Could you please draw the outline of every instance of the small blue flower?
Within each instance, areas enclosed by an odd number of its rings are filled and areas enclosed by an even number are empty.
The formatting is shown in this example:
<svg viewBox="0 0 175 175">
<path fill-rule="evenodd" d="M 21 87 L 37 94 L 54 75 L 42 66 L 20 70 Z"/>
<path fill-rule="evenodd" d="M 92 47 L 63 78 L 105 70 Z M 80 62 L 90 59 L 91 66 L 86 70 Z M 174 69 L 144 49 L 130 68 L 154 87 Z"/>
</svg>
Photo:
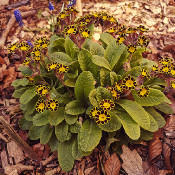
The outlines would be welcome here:
<svg viewBox="0 0 175 175">
<path fill-rule="evenodd" d="M 76 0 L 71 0 L 70 4 L 67 6 L 70 7 L 76 4 Z"/>
<path fill-rule="evenodd" d="M 54 8 L 54 7 L 50 1 L 49 4 L 49 9 L 50 11 L 55 9 Z"/>
<path fill-rule="evenodd" d="M 30 41 L 31 40 L 27 40 L 27 43 L 32 49 L 33 45 Z"/>
<path fill-rule="evenodd" d="M 18 23 L 21 28 L 24 24 L 22 20 L 22 17 L 20 12 L 17 8 L 15 11 L 14 9 L 14 13 L 17 23 L 18 21 Z"/>
</svg>

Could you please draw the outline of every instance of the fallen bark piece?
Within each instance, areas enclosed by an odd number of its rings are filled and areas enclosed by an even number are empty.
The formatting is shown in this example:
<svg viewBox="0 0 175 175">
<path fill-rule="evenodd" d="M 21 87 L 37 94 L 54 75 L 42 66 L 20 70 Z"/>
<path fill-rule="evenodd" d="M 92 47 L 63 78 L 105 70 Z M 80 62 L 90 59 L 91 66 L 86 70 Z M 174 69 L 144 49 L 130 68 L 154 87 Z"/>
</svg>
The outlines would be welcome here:
<svg viewBox="0 0 175 175">
<path fill-rule="evenodd" d="M 8 164 L 7 152 L 4 150 L 1 152 L 0 158 L 1 158 L 2 167 L 5 168 Z"/>
<path fill-rule="evenodd" d="M 17 144 L 13 141 L 12 141 L 8 143 L 7 144 L 7 149 L 9 156 L 9 158 L 12 158 L 10 159 L 14 158 L 15 164 L 17 164 L 23 160 L 24 160 L 24 156 L 23 152 Z"/>
<path fill-rule="evenodd" d="M 136 150 L 131 151 L 127 146 L 124 145 L 122 146 L 123 152 L 120 157 L 122 158 L 123 162 L 122 166 L 124 170 L 125 170 L 128 175 L 144 175 L 144 171 L 142 165 L 142 160 L 139 154 L 138 154 Z"/>
<path fill-rule="evenodd" d="M 120 167 L 121 169 L 121 164 L 119 159 L 115 153 L 111 155 L 107 160 L 105 164 L 105 170 L 107 175 L 118 175 L 119 173 Z"/>
<path fill-rule="evenodd" d="M 29 170 L 27 171 L 32 170 L 35 168 L 32 166 L 28 166 L 20 164 L 16 164 L 18 165 L 9 166 L 11 165 L 5 167 L 4 170 L 5 170 L 5 174 L 10 175 L 17 175 L 21 174 L 24 170 Z"/>
</svg>

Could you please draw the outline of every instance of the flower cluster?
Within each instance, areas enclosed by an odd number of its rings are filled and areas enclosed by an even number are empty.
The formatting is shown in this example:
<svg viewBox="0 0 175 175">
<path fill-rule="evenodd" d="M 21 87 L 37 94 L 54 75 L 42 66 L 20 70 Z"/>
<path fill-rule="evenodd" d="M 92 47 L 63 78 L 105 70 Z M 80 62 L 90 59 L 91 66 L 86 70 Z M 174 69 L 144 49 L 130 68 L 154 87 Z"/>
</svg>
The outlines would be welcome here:
<svg viewBox="0 0 175 175">
<path fill-rule="evenodd" d="M 94 119 L 97 124 L 102 124 L 102 125 L 107 123 L 110 119 L 111 117 L 109 113 L 107 112 L 110 111 L 112 108 L 113 110 L 115 106 L 114 102 L 108 99 L 103 99 L 105 100 L 101 100 L 100 104 L 99 102 L 99 107 L 96 107 L 90 111 L 89 117 L 92 119 Z"/>
<path fill-rule="evenodd" d="M 18 23 L 21 28 L 24 24 L 22 20 L 22 17 L 20 12 L 17 8 L 15 11 L 14 9 L 14 13 L 17 23 L 18 21 Z"/>
</svg>

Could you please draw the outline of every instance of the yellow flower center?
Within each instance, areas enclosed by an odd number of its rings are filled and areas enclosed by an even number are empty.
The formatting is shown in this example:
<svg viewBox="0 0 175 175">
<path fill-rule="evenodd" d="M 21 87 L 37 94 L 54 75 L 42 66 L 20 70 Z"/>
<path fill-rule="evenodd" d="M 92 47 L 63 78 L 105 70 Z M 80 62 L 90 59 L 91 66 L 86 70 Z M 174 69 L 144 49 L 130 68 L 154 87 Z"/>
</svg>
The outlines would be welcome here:
<svg viewBox="0 0 175 175">
<path fill-rule="evenodd" d="M 117 83 L 115 86 L 117 90 L 121 92 L 122 90 L 122 89 Z"/>
<path fill-rule="evenodd" d="M 115 22 L 115 20 L 112 16 L 109 21 L 111 22 Z"/>
<path fill-rule="evenodd" d="M 42 92 L 43 96 L 44 95 L 48 93 L 48 90 L 47 89 L 43 89 Z"/>
<path fill-rule="evenodd" d="M 107 31 L 110 33 L 116 32 L 115 31 L 115 29 L 113 28 L 111 28 Z"/>
<path fill-rule="evenodd" d="M 175 70 L 172 69 L 171 72 L 172 75 L 175 75 Z"/>
<path fill-rule="evenodd" d="M 142 74 L 142 76 L 147 76 L 147 72 L 143 71 Z"/>
<path fill-rule="evenodd" d="M 34 52 L 35 56 L 40 56 L 40 50 L 39 52 L 38 50 Z"/>
<path fill-rule="evenodd" d="M 86 38 L 90 37 L 89 36 L 88 32 L 84 32 L 86 31 L 82 32 L 82 36 Z"/>
<path fill-rule="evenodd" d="M 63 19 L 64 19 L 66 15 L 65 14 L 61 14 L 60 18 Z"/>
<path fill-rule="evenodd" d="M 54 69 L 58 66 L 56 64 L 52 64 L 50 67 L 50 69 Z"/>
<path fill-rule="evenodd" d="M 167 61 L 163 61 L 162 64 L 166 65 L 170 62 Z"/>
<path fill-rule="evenodd" d="M 135 47 L 131 46 L 130 45 L 129 50 L 131 53 L 135 52 Z"/>
<path fill-rule="evenodd" d="M 165 67 L 161 70 L 164 72 L 168 72 L 169 70 L 169 68 L 167 67 Z"/>
<path fill-rule="evenodd" d="M 100 114 L 99 117 L 100 122 L 101 121 L 105 121 L 106 119 L 106 115 L 104 114 Z"/>
<path fill-rule="evenodd" d="M 110 104 L 106 102 L 103 104 L 104 109 L 105 108 L 110 108 Z"/>
<path fill-rule="evenodd" d="M 140 95 L 144 96 L 147 92 L 147 89 L 145 88 L 143 88 L 140 93 Z"/>
<path fill-rule="evenodd" d="M 40 109 L 44 109 L 45 106 L 44 103 L 40 103 L 38 107 Z"/>
<path fill-rule="evenodd" d="M 56 105 L 55 101 L 54 103 L 53 101 L 50 105 L 51 108 L 54 109 L 55 109 Z"/>
<path fill-rule="evenodd" d="M 132 80 L 131 81 L 130 79 L 126 81 L 126 86 L 129 87 L 133 87 L 134 84 Z"/>
<path fill-rule="evenodd" d="M 12 52 L 13 51 L 16 49 L 16 45 L 13 45 L 11 48 Z"/>
<path fill-rule="evenodd" d="M 36 61 L 40 61 L 42 59 L 39 57 L 35 57 L 34 60 Z"/>
<path fill-rule="evenodd" d="M 67 32 L 69 34 L 73 34 L 74 30 L 74 28 L 70 28 Z"/>
<path fill-rule="evenodd" d="M 122 44 L 125 39 L 124 37 L 120 37 L 119 41 L 117 42 L 120 44 Z"/>
<path fill-rule="evenodd" d="M 172 82 L 171 86 L 173 86 L 171 87 L 175 89 L 175 82 Z"/>
<path fill-rule="evenodd" d="M 59 72 L 65 72 L 67 70 L 63 67 L 60 67 L 59 70 Z"/>
<path fill-rule="evenodd" d="M 139 40 L 139 42 L 142 46 L 144 42 L 144 41 L 141 37 Z"/>
<path fill-rule="evenodd" d="M 159 69 L 157 67 L 153 66 L 152 69 L 153 71 L 157 71 Z"/>
<path fill-rule="evenodd" d="M 97 110 L 96 110 L 92 112 L 91 113 L 94 118 L 97 113 Z"/>
<path fill-rule="evenodd" d="M 27 48 L 26 46 L 21 46 L 20 49 L 24 51 L 28 49 Z"/>
</svg>

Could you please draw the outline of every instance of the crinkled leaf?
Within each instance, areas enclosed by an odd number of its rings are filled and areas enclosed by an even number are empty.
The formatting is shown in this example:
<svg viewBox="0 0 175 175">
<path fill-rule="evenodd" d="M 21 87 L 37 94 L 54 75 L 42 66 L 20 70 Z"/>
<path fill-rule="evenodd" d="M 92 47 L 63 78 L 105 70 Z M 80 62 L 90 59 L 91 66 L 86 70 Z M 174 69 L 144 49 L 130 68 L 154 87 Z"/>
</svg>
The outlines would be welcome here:
<svg viewBox="0 0 175 175">
<path fill-rule="evenodd" d="M 124 108 L 129 115 L 133 118 L 133 120 L 137 122 L 142 128 L 146 129 L 146 130 L 150 128 L 150 118 L 148 114 L 141 105 L 136 102 L 130 100 L 124 99 L 120 99 L 117 103 L 123 108 Z"/>
<path fill-rule="evenodd" d="M 90 51 L 90 47 L 93 42 L 91 41 L 93 40 L 88 39 L 87 38 L 83 44 L 82 43 L 82 48 L 87 49 L 89 51 Z"/>
<path fill-rule="evenodd" d="M 75 160 L 77 160 L 81 159 L 82 156 L 78 148 L 78 143 L 77 139 L 74 139 L 72 147 L 72 155 Z"/>
<path fill-rule="evenodd" d="M 69 37 L 68 35 L 65 40 L 65 49 L 67 54 L 74 60 L 74 43 Z"/>
<path fill-rule="evenodd" d="M 99 67 L 95 64 L 92 62 L 92 55 L 88 50 L 84 49 L 82 49 L 79 53 L 78 57 L 78 61 L 80 65 L 80 67 L 82 70 L 83 71 L 89 71 L 94 75 L 92 76 L 97 77 L 99 71 Z"/>
<path fill-rule="evenodd" d="M 121 122 L 126 133 L 132 140 L 138 140 L 140 136 L 140 125 L 139 127 L 138 123 L 136 123 L 128 113 L 124 112 L 120 113 L 115 114 L 121 119 Z"/>
<path fill-rule="evenodd" d="M 29 87 L 21 87 L 20 89 L 16 89 L 13 94 L 12 96 L 15 98 L 20 98 L 22 95 Z"/>
<path fill-rule="evenodd" d="M 143 129 L 141 127 L 141 137 L 139 137 L 143 140 L 147 141 L 152 140 L 153 136 L 154 133 Z"/>
<path fill-rule="evenodd" d="M 111 42 L 115 40 L 113 36 L 108 33 L 102 33 L 100 36 L 100 40 L 102 40 L 105 44 L 109 45 Z"/>
<path fill-rule="evenodd" d="M 59 141 L 62 142 L 63 142 L 67 139 L 68 135 L 68 125 L 64 120 L 63 122 L 59 124 L 56 126 L 55 127 L 55 134 Z"/>
<path fill-rule="evenodd" d="M 104 52 L 105 50 L 99 43 L 95 42 L 93 42 L 90 46 L 90 51 L 92 55 L 97 55 L 103 57 L 104 56 Z"/>
<path fill-rule="evenodd" d="M 59 141 L 56 136 L 54 132 L 52 132 L 52 135 L 48 143 L 51 150 L 52 151 L 57 151 L 59 145 Z"/>
<path fill-rule="evenodd" d="M 99 143 L 101 139 L 102 135 L 102 131 L 94 121 L 90 120 L 87 119 L 83 124 L 79 133 L 77 134 L 79 135 L 78 138 L 78 143 L 81 150 L 87 152 L 92 151 Z"/>
<path fill-rule="evenodd" d="M 96 97 L 96 89 L 93 89 L 89 94 L 89 98 L 90 102 L 93 106 L 97 106 L 98 104 Z"/>
<path fill-rule="evenodd" d="M 26 74 L 30 76 L 32 75 L 32 71 L 29 67 L 25 66 L 22 66 L 18 67 L 18 70 L 20 70 L 22 75 L 25 76 Z"/>
<path fill-rule="evenodd" d="M 70 78 L 65 81 L 65 85 L 69 87 L 75 87 L 76 79 L 74 78 Z"/>
<path fill-rule="evenodd" d="M 164 79 L 156 78 L 157 77 L 153 77 L 149 78 L 146 82 L 144 82 L 145 87 L 147 85 L 160 85 L 167 86 L 167 84 Z"/>
<path fill-rule="evenodd" d="M 102 67 L 100 70 L 100 80 L 101 86 L 106 86 L 110 84 L 110 71 L 107 69 Z"/>
<path fill-rule="evenodd" d="M 49 143 L 47 142 L 50 140 L 52 133 L 54 129 L 53 127 L 51 128 L 49 124 L 47 124 L 41 129 L 40 136 L 40 142 L 43 144 Z"/>
<path fill-rule="evenodd" d="M 173 110 L 172 109 L 166 102 L 163 102 L 159 104 L 154 106 L 155 108 L 164 113 L 169 114 L 173 114 Z"/>
<path fill-rule="evenodd" d="M 77 120 L 74 124 L 70 125 L 69 129 L 71 133 L 78 133 L 79 132 L 81 128 L 81 125 Z"/>
<path fill-rule="evenodd" d="M 97 65 L 97 66 L 107 68 L 105 69 L 111 70 L 109 63 L 106 59 L 107 58 L 101 57 L 103 56 L 93 55 L 92 58 L 92 62 Z"/>
<path fill-rule="evenodd" d="M 65 111 L 64 107 L 59 107 L 57 111 L 51 112 L 50 113 L 49 117 L 48 115 L 48 120 L 51 125 L 55 125 L 54 126 L 59 124 L 60 123 L 64 120 L 64 111 Z"/>
<path fill-rule="evenodd" d="M 66 54 L 62 52 L 56 52 L 51 55 L 51 59 L 55 62 L 57 62 L 61 64 L 61 63 L 67 65 L 68 65 L 73 61 L 71 57 Z"/>
<path fill-rule="evenodd" d="M 67 171 L 67 172 L 71 170 L 73 167 L 74 163 L 74 159 L 72 155 L 72 148 L 73 140 L 69 140 L 71 141 L 60 142 L 58 148 L 58 160 L 61 167 L 63 171 Z"/>
<path fill-rule="evenodd" d="M 48 117 L 50 113 L 51 112 L 47 110 L 41 113 L 37 113 L 33 118 L 33 124 L 36 126 L 42 126 L 48 123 Z"/>
<path fill-rule="evenodd" d="M 78 115 L 70 115 L 65 113 L 65 115 L 64 113 L 66 123 L 70 125 L 74 124 L 77 120 L 78 119 Z"/>
<path fill-rule="evenodd" d="M 76 99 L 82 103 L 87 103 L 85 102 L 89 101 L 89 97 L 88 99 L 89 94 L 91 91 L 92 90 L 95 88 L 94 83 L 94 79 L 92 73 L 88 71 L 83 71 L 79 76 L 77 79 L 75 86 L 75 90 L 74 88 Z"/>
<path fill-rule="evenodd" d="M 159 128 L 162 128 L 166 123 L 165 119 L 163 118 L 161 114 L 156 111 L 153 107 L 145 107 L 145 110 L 154 118 L 157 123 Z"/>
<path fill-rule="evenodd" d="M 158 125 L 156 121 L 153 117 L 153 116 L 148 113 L 148 114 L 150 118 L 150 128 L 148 129 L 147 130 L 151 132 L 154 132 L 158 130 Z"/>
<path fill-rule="evenodd" d="M 28 85 L 29 81 L 25 78 L 21 79 L 17 79 L 13 81 L 11 85 L 15 87 L 15 88 L 19 86 L 24 86 Z"/>
<path fill-rule="evenodd" d="M 135 90 L 132 91 L 132 95 L 133 95 L 135 101 L 141 105 L 144 106 L 152 106 L 157 105 L 163 102 L 163 101 L 167 101 L 167 97 L 164 94 L 164 93 L 159 90 L 150 88 L 150 91 L 147 97 L 144 97 L 140 98 Z"/>
<path fill-rule="evenodd" d="M 28 134 L 28 135 L 31 141 L 32 140 L 36 140 L 40 138 L 40 134 L 43 127 L 39 126 L 32 126 L 29 131 Z"/>
<path fill-rule="evenodd" d="M 26 111 L 27 109 L 26 113 L 27 115 L 31 115 L 35 110 L 36 106 L 35 107 L 37 100 L 38 102 L 39 97 L 37 94 L 27 105 Z"/>
<path fill-rule="evenodd" d="M 72 101 L 66 105 L 65 110 L 66 113 L 72 115 L 76 115 L 83 114 L 85 111 L 85 107 L 82 106 L 82 102 L 81 104 L 78 100 L 73 100 L 75 101 Z"/>
<path fill-rule="evenodd" d="M 99 127 L 103 130 L 109 132 L 111 132 L 119 130 L 121 128 L 121 124 L 120 120 L 117 115 L 112 112 L 108 112 L 111 116 L 111 118 L 106 124 L 102 125 L 100 123 Z"/>
<path fill-rule="evenodd" d="M 18 122 L 19 125 L 22 130 L 29 130 L 32 124 L 32 122 L 25 119 L 23 115 Z"/>
<path fill-rule="evenodd" d="M 122 75 L 122 78 L 126 77 L 127 75 L 131 75 L 132 77 L 137 78 L 141 73 L 142 68 L 139 66 L 137 66 L 128 71 L 126 73 Z"/>
<path fill-rule="evenodd" d="M 114 83 L 119 81 L 120 79 L 121 81 L 121 76 L 116 74 L 116 73 L 112 71 L 113 72 L 110 72 L 111 85 L 114 85 Z"/>
<path fill-rule="evenodd" d="M 35 90 L 36 87 L 34 87 L 36 86 L 32 87 L 26 90 L 22 96 L 20 98 L 20 103 L 25 104 L 26 104 L 31 100 L 33 99 L 35 95 L 36 95 Z"/>
</svg>

